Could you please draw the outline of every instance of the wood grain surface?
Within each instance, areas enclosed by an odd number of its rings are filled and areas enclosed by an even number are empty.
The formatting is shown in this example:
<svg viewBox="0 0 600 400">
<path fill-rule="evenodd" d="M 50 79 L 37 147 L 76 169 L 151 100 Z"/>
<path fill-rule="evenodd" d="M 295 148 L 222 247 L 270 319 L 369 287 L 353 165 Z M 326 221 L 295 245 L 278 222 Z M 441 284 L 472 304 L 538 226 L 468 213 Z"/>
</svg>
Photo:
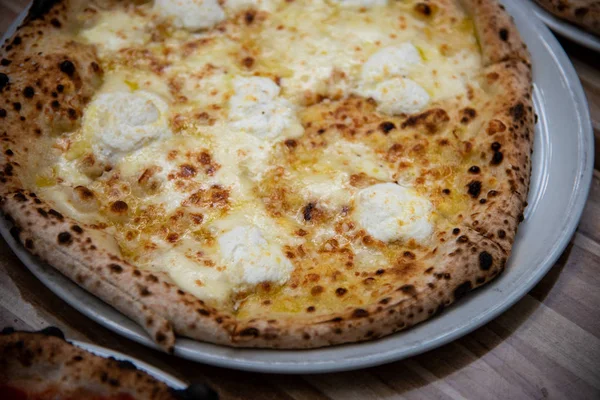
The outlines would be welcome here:
<svg viewBox="0 0 600 400">
<path fill-rule="evenodd" d="M 116 335 L 79 313 L 43 286 L 14 255 L 4 241 L 0 239 L 0 327 L 12 326 L 18 329 L 36 330 L 51 325 L 59 326 L 71 338 L 86 341 L 120 351 L 148 362 L 186 381 L 207 382 L 218 391 L 222 399 L 324 399 L 357 400 L 405 398 L 410 399 L 544 399 L 549 398 L 600 399 L 600 173 L 597 168 L 594 173 L 591 191 L 579 228 L 565 251 L 546 277 L 528 294 L 506 313 L 471 334 L 440 348 L 403 361 L 358 371 L 332 374 L 292 376 L 239 372 L 190 362 L 152 350 Z M 600 164 L 599 144 L 600 126 L 600 55 L 562 39 L 562 44 L 574 63 L 588 96 L 596 137 L 596 169 Z M 0 35 L 26 5 L 28 0 L 0 0 Z"/>
</svg>

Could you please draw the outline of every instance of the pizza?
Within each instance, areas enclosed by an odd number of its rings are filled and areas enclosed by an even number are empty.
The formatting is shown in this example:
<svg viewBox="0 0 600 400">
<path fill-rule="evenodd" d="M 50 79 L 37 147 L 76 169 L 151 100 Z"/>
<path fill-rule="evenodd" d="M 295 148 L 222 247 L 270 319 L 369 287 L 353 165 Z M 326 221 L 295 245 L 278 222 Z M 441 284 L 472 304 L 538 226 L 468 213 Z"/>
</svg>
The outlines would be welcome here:
<svg viewBox="0 0 600 400">
<path fill-rule="evenodd" d="M 157 400 L 216 400 L 219 396 L 205 385 L 194 384 L 183 390 L 172 389 L 162 382 L 142 371 L 129 361 L 101 357 L 84 350 L 65 341 L 63 333 L 56 327 L 48 327 L 38 332 L 23 332 L 5 327 L 0 334 L 0 397 L 5 400 L 69 400 L 73 399 L 106 400 L 132 400 L 136 399 Z"/>
<path fill-rule="evenodd" d="M 594 0 L 536 0 L 540 5 L 550 12 L 558 17 L 569 21 L 597 35 L 600 35 L 600 1 Z"/>
<path fill-rule="evenodd" d="M 35 1 L 24 23 L 3 46 L 0 70 L 1 193 L 3 214 L 14 224 L 11 233 L 26 249 L 138 323 L 166 350 L 172 350 L 176 335 L 237 347 L 308 348 L 375 339 L 405 329 L 434 316 L 471 290 L 492 280 L 503 271 L 526 206 L 534 131 L 530 56 L 510 16 L 496 0 L 387 1 L 383 0 L 217 0 L 94 1 Z"/>
</svg>

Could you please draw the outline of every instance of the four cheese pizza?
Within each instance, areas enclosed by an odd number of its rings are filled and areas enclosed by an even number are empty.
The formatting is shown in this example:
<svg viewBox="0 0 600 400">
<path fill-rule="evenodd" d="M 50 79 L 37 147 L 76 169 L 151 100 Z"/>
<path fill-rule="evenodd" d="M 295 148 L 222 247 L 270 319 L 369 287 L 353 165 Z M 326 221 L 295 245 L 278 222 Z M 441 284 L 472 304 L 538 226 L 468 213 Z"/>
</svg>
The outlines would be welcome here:
<svg viewBox="0 0 600 400">
<path fill-rule="evenodd" d="M 14 224 L 12 232 L 27 249 L 143 326 L 163 348 L 172 349 L 175 333 L 204 341 L 246 347 L 303 348 L 374 339 L 408 327 L 431 317 L 475 287 L 485 284 L 503 271 L 526 203 L 534 125 L 529 55 L 511 19 L 497 0 L 177 0 L 127 1 L 35 0 L 23 25 L 3 46 L 0 66 L 1 190 L 3 211 Z"/>
</svg>

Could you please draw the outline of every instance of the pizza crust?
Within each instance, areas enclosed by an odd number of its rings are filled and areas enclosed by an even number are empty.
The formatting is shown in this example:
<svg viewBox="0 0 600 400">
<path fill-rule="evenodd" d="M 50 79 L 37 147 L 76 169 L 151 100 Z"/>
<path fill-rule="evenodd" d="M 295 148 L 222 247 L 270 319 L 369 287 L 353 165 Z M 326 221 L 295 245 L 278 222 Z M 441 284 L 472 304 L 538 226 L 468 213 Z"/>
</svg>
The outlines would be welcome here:
<svg viewBox="0 0 600 400">
<path fill-rule="evenodd" d="M 569 21 L 597 35 L 600 35 L 600 1 L 594 0 L 536 0 L 538 4 L 539 4 L 547 10 L 558 17 Z"/>
<path fill-rule="evenodd" d="M 58 328 L 50 327 L 38 332 L 18 332 L 6 327 L 0 334 L 0 384 L 28 393 L 35 394 L 56 390 L 61 394 L 69 398 L 91 394 L 106 397 L 121 395 L 129 395 L 136 399 L 161 400 L 194 399 L 210 399 L 218 397 L 211 389 L 202 385 L 193 385 L 184 390 L 174 390 L 144 372 L 137 369 L 131 362 L 105 358 L 92 354 L 65 341 L 62 333 Z"/>
<path fill-rule="evenodd" d="M 453 220 L 447 229 L 437 233 L 438 247 L 427 253 L 418 255 L 418 262 L 432 266 L 422 275 L 406 274 L 406 282 L 365 308 L 349 308 L 343 312 L 313 317 L 309 312 L 279 317 L 265 310 L 246 320 L 237 319 L 229 309 L 217 309 L 179 289 L 166 274 L 144 271 L 123 260 L 110 235 L 98 229 L 80 227 L 77 222 L 53 210 L 51 206 L 23 187 L 21 176 L 27 170 L 21 165 L 41 165 L 45 160 L 38 158 L 52 136 L 49 125 L 63 120 L 68 130 L 80 122 L 82 111 L 96 89 L 94 84 L 102 75 L 93 49 L 68 40 L 61 32 L 69 23 L 70 10 L 77 9 L 82 2 L 75 0 L 54 2 L 47 13 L 32 15 L 3 48 L 4 58 L 14 61 L 0 69 L 9 81 L 2 86 L 1 94 L 8 104 L 1 122 L 5 128 L 3 152 L 0 156 L 2 211 L 15 225 L 11 232 L 30 251 L 80 285 L 140 324 L 163 349 L 172 352 L 176 334 L 208 342 L 243 347 L 308 348 L 373 339 L 410 327 L 435 315 L 470 290 L 486 283 L 503 271 L 526 200 L 530 170 L 530 152 L 533 139 L 533 111 L 531 105 L 531 76 L 529 56 L 512 20 L 495 0 L 461 0 L 466 9 L 470 10 L 480 40 L 490 91 L 497 93 L 498 107 L 485 117 L 486 126 L 496 120 L 506 127 L 478 144 L 487 147 L 495 134 L 502 139 L 503 164 L 484 169 L 483 173 L 504 178 L 500 170 L 509 171 L 513 181 L 492 201 L 475 204 L 476 213 Z M 30 96 L 29 86 L 34 87 L 35 95 Z M 504 233 L 500 239 L 498 232 L 500 226 Z M 34 3 L 34 9 L 40 9 L 39 3 Z M 18 111 L 13 104 L 19 102 Z"/>
</svg>

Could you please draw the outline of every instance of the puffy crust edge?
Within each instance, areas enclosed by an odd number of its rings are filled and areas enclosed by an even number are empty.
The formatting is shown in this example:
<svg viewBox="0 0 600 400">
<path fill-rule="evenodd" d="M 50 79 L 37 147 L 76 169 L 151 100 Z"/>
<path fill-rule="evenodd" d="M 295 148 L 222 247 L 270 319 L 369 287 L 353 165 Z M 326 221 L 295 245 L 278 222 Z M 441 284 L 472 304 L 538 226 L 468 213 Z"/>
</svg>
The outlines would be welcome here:
<svg viewBox="0 0 600 400">
<path fill-rule="evenodd" d="M 505 7 L 496 0 L 458 0 L 463 6 L 466 11 L 472 17 L 481 48 L 484 66 L 488 66 L 494 64 L 513 59 L 521 60 L 529 64 L 530 62 L 530 56 L 526 47 L 519 33 L 512 17 L 506 12 Z"/>
<path fill-rule="evenodd" d="M 109 236 L 101 231 L 79 227 L 75 221 L 61 215 L 33 194 L 22 189 L 17 176 L 18 164 L 2 155 L 3 167 L 10 170 L 11 174 L 4 174 L 1 189 L 3 212 L 16 223 L 12 233 L 32 252 L 89 291 L 115 307 L 144 327 L 165 350 L 172 350 L 175 338 L 173 332 L 203 341 L 242 347 L 309 348 L 377 338 L 412 326 L 431 317 L 472 289 L 488 282 L 502 272 L 511 247 L 497 244 L 493 238 L 487 238 L 465 226 L 461 228 L 467 233 L 460 241 L 443 232 L 444 242 L 436 250 L 442 266 L 437 273 L 422 277 L 418 283 L 400 285 L 392 295 L 366 307 L 311 319 L 288 318 L 273 322 L 268 316 L 259 316 L 254 320 L 239 322 L 229 313 L 209 307 L 200 300 L 178 289 L 165 274 L 143 271 L 122 260 L 117 253 L 110 250 L 113 245 Z M 482 47 L 485 65 L 492 69 L 497 64 L 509 62 L 521 64 L 529 68 L 529 56 L 512 20 L 496 0 L 459 0 L 472 14 Z M 519 84 L 524 88 L 523 101 L 531 104 L 531 78 L 528 73 Z M 49 26 L 50 22 L 43 18 L 21 28 L 18 34 Z M 61 2 L 59 17 L 65 18 L 70 2 Z M 532 129 L 531 118 L 527 118 L 517 130 Z M 515 82 L 509 80 L 502 83 L 509 89 Z M 505 117 L 510 110 L 503 109 L 498 112 Z M 508 236 L 514 239 L 516 224 Z M 528 137 L 529 147 L 534 138 Z M 8 141 L 19 139 L 9 136 Z M 504 30 L 509 33 L 504 39 Z"/>
</svg>

